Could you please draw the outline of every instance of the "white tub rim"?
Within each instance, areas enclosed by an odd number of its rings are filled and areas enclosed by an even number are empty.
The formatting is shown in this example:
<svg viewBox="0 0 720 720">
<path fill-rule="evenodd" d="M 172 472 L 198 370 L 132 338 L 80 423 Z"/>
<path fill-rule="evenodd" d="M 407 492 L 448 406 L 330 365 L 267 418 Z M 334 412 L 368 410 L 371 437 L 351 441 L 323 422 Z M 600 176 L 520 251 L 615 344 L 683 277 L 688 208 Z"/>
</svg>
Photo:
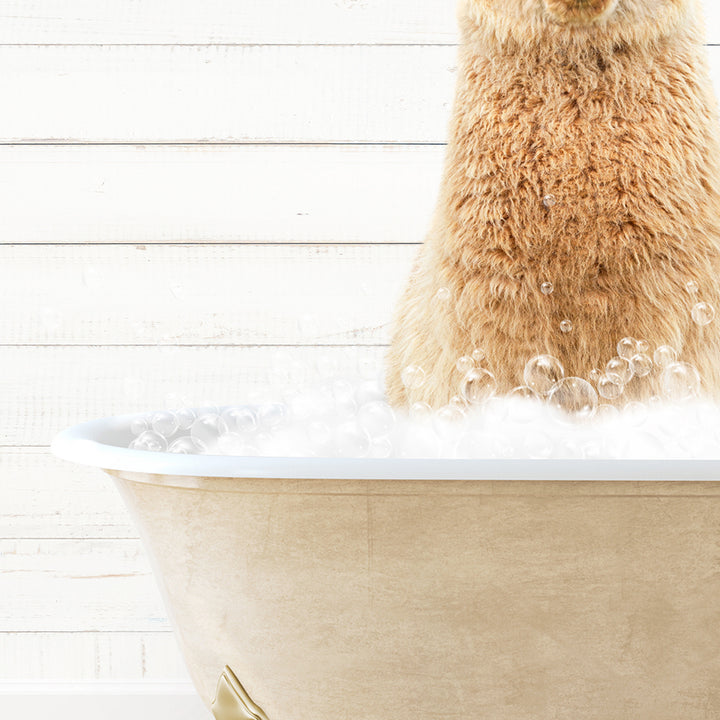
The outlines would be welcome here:
<svg viewBox="0 0 720 720">
<path fill-rule="evenodd" d="M 129 449 L 125 446 L 131 437 L 130 424 L 134 418 L 143 417 L 148 413 L 136 413 L 93 420 L 70 427 L 55 436 L 50 451 L 59 458 L 79 464 L 110 470 L 161 476 L 222 478 L 358 480 L 444 480 L 633 481 L 720 481 L 720 459 L 512 459 L 394 458 L 382 459 L 362 458 L 262 457 L 161 453 Z"/>
</svg>

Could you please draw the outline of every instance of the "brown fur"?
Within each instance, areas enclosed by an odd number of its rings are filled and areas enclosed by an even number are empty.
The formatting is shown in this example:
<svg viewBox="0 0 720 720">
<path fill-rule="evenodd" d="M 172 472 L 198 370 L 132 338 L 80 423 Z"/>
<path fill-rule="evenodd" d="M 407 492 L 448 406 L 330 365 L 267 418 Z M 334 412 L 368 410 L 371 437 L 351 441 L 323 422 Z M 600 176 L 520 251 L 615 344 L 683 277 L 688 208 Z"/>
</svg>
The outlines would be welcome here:
<svg viewBox="0 0 720 720">
<path fill-rule="evenodd" d="M 394 406 L 422 400 L 438 407 L 457 394 L 462 375 L 454 368 L 457 358 L 481 346 L 487 353 L 486 367 L 497 375 L 500 393 L 522 384 L 523 367 L 529 358 L 544 351 L 561 359 L 568 375 L 585 376 L 615 355 L 615 343 L 627 335 L 648 340 L 652 348 L 668 343 L 698 369 L 710 395 L 720 396 L 720 148 L 717 104 L 710 83 L 699 4 L 694 0 L 465 0 L 460 7 L 462 38 L 458 84 L 439 202 L 432 227 L 420 250 L 399 306 L 388 361 L 387 392 Z M 401 384 L 401 370 L 412 363 L 428 372 L 428 382 L 409 394 Z M 702 328 L 692 322 L 691 307 L 702 299 L 718 309 L 718 319 Z M 449 288 L 453 299 L 445 303 L 433 299 L 439 287 Z M 539 289 L 545 280 L 554 283 L 554 292 L 546 297 Z M 684 289 L 690 279 L 699 284 L 695 297 Z M 568 318 L 575 328 L 565 335 L 558 326 Z M 552 193 L 557 203 L 545 208 L 543 197 Z"/>
</svg>

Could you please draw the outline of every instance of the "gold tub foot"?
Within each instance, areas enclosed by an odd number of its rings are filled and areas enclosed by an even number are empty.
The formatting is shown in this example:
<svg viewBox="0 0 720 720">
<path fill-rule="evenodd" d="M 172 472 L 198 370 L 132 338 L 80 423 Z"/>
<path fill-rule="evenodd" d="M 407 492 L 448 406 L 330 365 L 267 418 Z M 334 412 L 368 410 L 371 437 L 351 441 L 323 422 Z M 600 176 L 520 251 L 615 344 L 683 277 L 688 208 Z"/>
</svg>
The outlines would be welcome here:
<svg viewBox="0 0 720 720">
<path fill-rule="evenodd" d="M 263 710 L 256 705 L 249 696 L 231 669 L 226 665 L 218 681 L 216 695 L 211 707 L 216 720 L 269 720 Z"/>
</svg>

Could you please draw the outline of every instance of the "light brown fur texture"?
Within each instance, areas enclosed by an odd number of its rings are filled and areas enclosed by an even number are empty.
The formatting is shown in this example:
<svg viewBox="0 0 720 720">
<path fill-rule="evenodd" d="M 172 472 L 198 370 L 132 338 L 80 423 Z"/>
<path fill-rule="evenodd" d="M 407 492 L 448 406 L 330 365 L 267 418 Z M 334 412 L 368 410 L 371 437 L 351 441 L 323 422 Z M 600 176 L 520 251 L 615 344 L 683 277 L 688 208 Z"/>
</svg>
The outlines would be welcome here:
<svg viewBox="0 0 720 720">
<path fill-rule="evenodd" d="M 395 407 L 422 400 L 437 408 L 458 394 L 462 378 L 455 361 L 479 346 L 488 354 L 484 366 L 496 375 L 501 394 L 523 384 L 523 366 L 534 354 L 549 353 L 560 359 L 568 375 L 585 377 L 616 355 L 615 344 L 625 336 L 647 339 L 652 348 L 669 343 L 701 373 L 706 394 L 720 397 L 720 120 L 708 70 L 701 8 L 696 0 L 466 0 L 459 6 L 462 34 L 458 83 L 443 177 L 435 216 L 396 312 L 386 384 L 389 400 Z M 691 307 L 701 300 L 715 305 L 719 317 L 703 328 L 691 320 Z M 403 367 L 419 365 L 429 376 L 423 386 L 409 392 L 400 381 Z M 657 392 L 657 375 L 630 381 L 648 394 Z M 449 288 L 450 301 L 435 299 L 438 288 Z M 540 288 L 545 281 L 554 283 L 554 293 L 544 296 Z M 565 318 L 574 324 L 569 334 L 558 329 Z M 689 280 L 698 283 L 697 295 L 685 290 Z M 547 208 L 542 200 L 552 194 L 557 203 Z"/>
</svg>

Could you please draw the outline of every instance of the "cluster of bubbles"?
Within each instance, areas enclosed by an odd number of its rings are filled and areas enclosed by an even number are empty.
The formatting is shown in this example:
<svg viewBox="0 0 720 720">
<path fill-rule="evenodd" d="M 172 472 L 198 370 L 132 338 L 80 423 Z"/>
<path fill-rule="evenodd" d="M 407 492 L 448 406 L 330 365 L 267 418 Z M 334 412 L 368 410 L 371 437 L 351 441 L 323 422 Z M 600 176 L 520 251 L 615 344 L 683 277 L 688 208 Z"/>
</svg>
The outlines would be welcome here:
<svg viewBox="0 0 720 720">
<path fill-rule="evenodd" d="M 133 418 L 131 449 L 169 453 L 304 457 L 443 457 L 488 458 L 525 457 L 713 457 L 720 437 L 713 428 L 720 427 L 720 408 L 700 401 L 701 379 L 696 367 L 679 359 L 676 349 L 665 344 L 651 350 L 648 341 L 628 336 L 617 343 L 615 356 L 583 378 L 566 375 L 560 360 L 548 354 L 536 355 L 525 364 L 522 384 L 505 397 L 498 397 L 498 382 L 488 366 L 485 352 L 479 347 L 456 360 L 457 392 L 445 406 L 435 409 L 423 401 L 413 403 L 406 412 L 392 409 L 385 396 L 383 370 L 377 360 L 361 359 L 356 378 L 343 377 L 332 364 L 321 369 L 322 382 L 306 383 L 308 372 L 297 360 L 276 363 L 285 389 L 279 399 L 243 405 L 221 406 L 210 403 L 198 408 L 176 407 Z M 402 370 L 401 380 L 411 396 L 429 381 L 427 369 L 410 364 Z M 659 393 L 644 404 L 631 398 L 625 389 L 635 379 L 651 378 Z M 703 327 L 714 320 L 715 310 L 707 301 L 695 302 L 690 313 L 694 322 Z M 436 291 L 435 300 L 445 305 L 453 299 L 451 290 L 443 286 Z M 556 289 L 548 279 L 539 286 L 542 294 L 549 297 Z M 563 334 L 573 332 L 573 321 L 564 318 L 558 327 Z M 557 203 L 555 196 L 545 195 L 542 202 L 548 210 Z M 698 294 L 698 285 L 691 281 L 685 287 L 690 296 Z"/>
<path fill-rule="evenodd" d="M 719 439 L 714 428 L 720 428 L 720 409 L 699 400 L 700 378 L 695 368 L 679 360 L 675 349 L 661 345 L 651 354 L 646 342 L 626 336 L 617 345 L 617 355 L 588 379 L 567 376 L 558 358 L 545 354 L 531 358 L 524 368 L 523 384 L 504 397 L 498 396 L 496 378 L 486 366 L 486 355 L 480 347 L 457 359 L 458 394 L 438 410 L 418 401 L 402 412 L 391 407 L 386 400 L 380 363 L 365 361 L 365 370 L 352 379 L 336 374 L 285 393 L 280 400 L 228 406 L 208 404 L 201 407 L 167 409 L 133 418 L 131 449 L 159 452 L 248 456 L 401 458 L 426 457 L 487 458 L 712 457 Z M 652 374 L 658 378 L 662 394 L 645 403 L 630 400 L 620 407 L 617 401 L 633 378 Z M 402 370 L 402 381 L 409 390 L 419 390 L 430 378 L 422 367 L 411 365 Z"/>
</svg>

